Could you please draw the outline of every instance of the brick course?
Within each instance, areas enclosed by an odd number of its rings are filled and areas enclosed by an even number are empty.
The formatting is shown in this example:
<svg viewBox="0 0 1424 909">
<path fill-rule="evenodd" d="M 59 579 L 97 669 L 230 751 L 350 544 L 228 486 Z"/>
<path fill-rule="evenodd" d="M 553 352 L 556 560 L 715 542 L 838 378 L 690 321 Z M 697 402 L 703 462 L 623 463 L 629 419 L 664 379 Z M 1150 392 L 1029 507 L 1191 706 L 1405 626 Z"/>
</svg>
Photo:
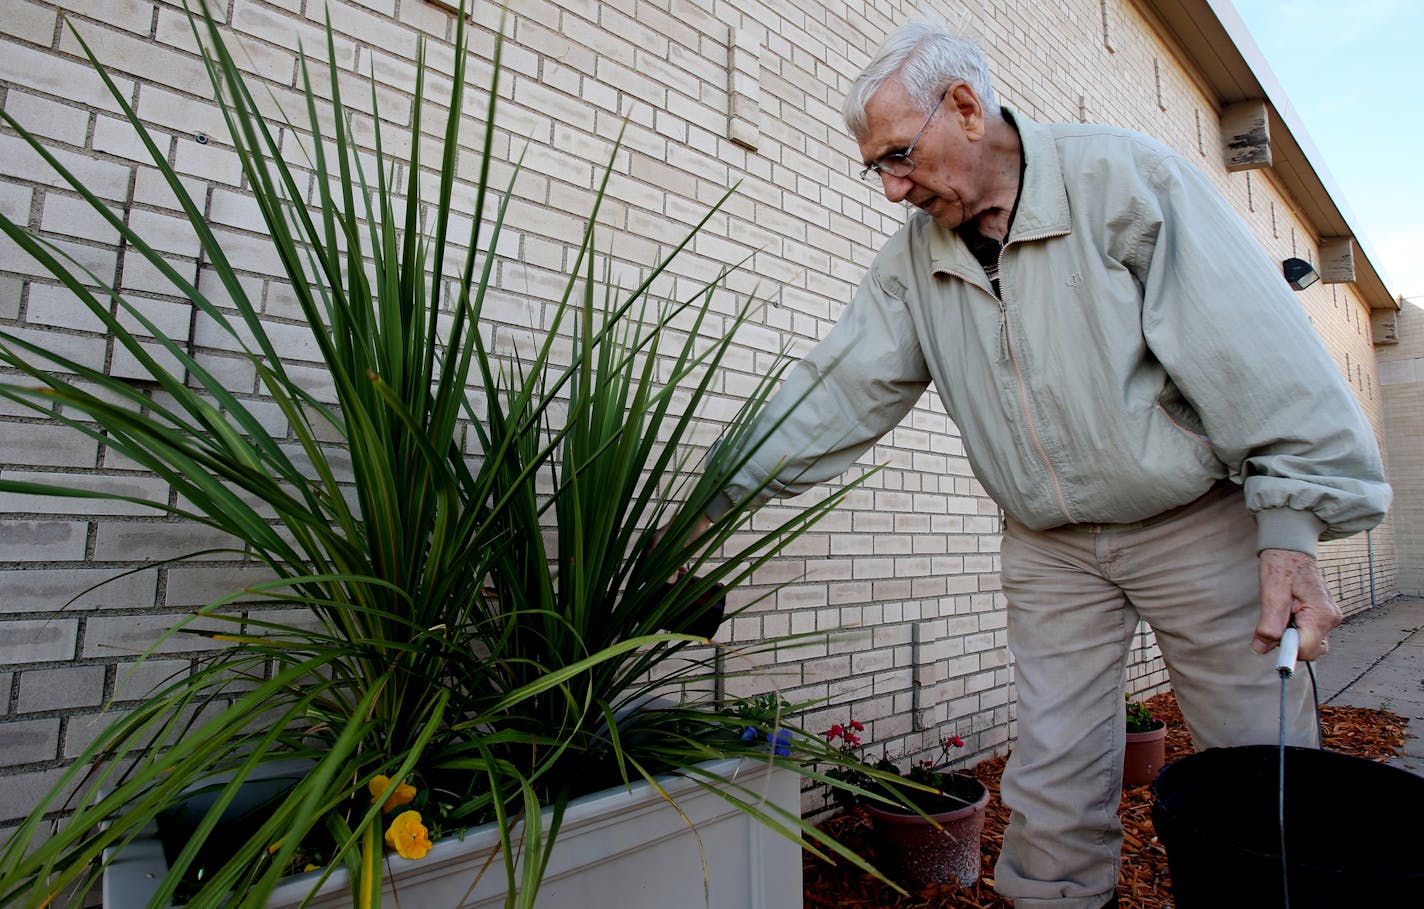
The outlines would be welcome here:
<svg viewBox="0 0 1424 909">
<path fill-rule="evenodd" d="M 1379 360 L 1378 397 L 1383 401 L 1385 413 L 1385 439 L 1387 462 L 1395 491 L 1395 500 L 1391 515 L 1396 547 L 1394 564 L 1397 568 L 1396 584 L 1400 593 L 1424 597 L 1424 449 L 1419 440 L 1424 437 L 1424 311 L 1416 301 L 1403 301 L 1396 318 L 1398 344 L 1382 344 L 1377 350 Z"/>
</svg>

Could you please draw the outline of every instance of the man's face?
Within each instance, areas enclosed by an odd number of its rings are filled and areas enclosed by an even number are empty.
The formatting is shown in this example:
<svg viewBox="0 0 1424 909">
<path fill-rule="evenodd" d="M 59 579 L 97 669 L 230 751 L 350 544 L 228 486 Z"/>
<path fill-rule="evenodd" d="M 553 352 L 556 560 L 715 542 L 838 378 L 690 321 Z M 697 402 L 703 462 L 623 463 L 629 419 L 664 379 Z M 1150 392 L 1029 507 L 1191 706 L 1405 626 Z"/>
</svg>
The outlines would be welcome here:
<svg viewBox="0 0 1424 909">
<path fill-rule="evenodd" d="M 904 153 L 923 124 L 924 129 L 910 156 L 916 167 L 904 178 L 881 173 L 885 196 L 892 202 L 906 201 L 926 211 L 939 226 L 954 229 L 989 208 L 982 198 L 983 169 L 981 149 L 985 123 L 977 98 L 965 82 L 954 83 L 934 112 L 912 104 L 898 78 L 890 78 L 866 104 L 867 130 L 858 142 L 864 164 L 871 164 L 890 154 Z"/>
</svg>

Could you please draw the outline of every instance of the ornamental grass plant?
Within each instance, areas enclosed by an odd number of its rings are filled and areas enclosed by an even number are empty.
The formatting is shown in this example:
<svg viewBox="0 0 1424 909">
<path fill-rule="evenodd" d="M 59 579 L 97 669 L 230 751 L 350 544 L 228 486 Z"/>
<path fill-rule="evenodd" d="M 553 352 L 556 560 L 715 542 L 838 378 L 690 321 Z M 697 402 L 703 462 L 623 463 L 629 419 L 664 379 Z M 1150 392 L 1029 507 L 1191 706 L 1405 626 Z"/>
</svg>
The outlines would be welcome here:
<svg viewBox="0 0 1424 909">
<path fill-rule="evenodd" d="M 408 132 L 390 144 L 371 77 L 372 147 L 358 147 L 336 64 L 302 59 L 303 124 L 268 115 L 207 7 L 188 18 L 252 196 L 330 385 L 318 394 L 288 367 L 268 321 L 183 180 L 81 35 L 74 34 L 184 212 L 205 264 L 202 287 L 182 274 L 7 111 L 0 117 L 256 371 L 258 391 L 230 389 L 199 351 L 166 336 L 133 298 L 0 213 L 0 228 L 91 313 L 145 375 L 136 383 L 73 360 L 18 331 L 0 331 L 1 395 L 90 438 L 169 485 L 172 496 L 150 499 L 0 478 L 0 492 L 118 499 L 215 530 L 234 541 L 226 555 L 261 565 L 270 580 L 225 592 L 167 634 L 209 638 L 193 666 L 111 721 L 0 848 L 0 904 L 33 908 L 78 903 L 100 875 L 106 850 L 122 849 L 186 791 L 206 784 L 213 802 L 175 858 L 151 905 L 259 906 L 284 874 L 316 868 L 313 890 L 340 867 L 349 871 L 355 906 L 378 906 L 385 869 L 419 857 L 432 839 L 490 822 L 499 827 L 509 906 L 531 907 L 567 802 L 591 788 L 682 772 L 782 832 L 867 866 L 800 818 L 764 806 L 755 794 L 699 768 L 709 758 L 752 754 L 820 781 L 842 755 L 782 717 L 665 696 L 687 679 L 714 679 L 740 655 L 695 633 L 710 592 L 743 581 L 837 502 L 836 494 L 765 532 L 749 533 L 745 509 L 735 507 L 699 540 L 688 540 L 693 524 L 755 445 L 750 424 L 780 374 L 770 370 L 709 456 L 692 460 L 692 434 L 745 310 L 724 322 L 712 307 L 721 279 L 677 300 L 651 292 L 691 234 L 637 286 L 620 290 L 596 265 L 599 188 L 552 319 L 528 350 L 497 352 L 483 318 L 518 167 L 506 186 L 491 185 L 500 43 L 482 118 L 467 116 L 467 16 L 458 15 L 451 90 L 438 144 L 419 142 L 428 93 L 424 46 L 419 49 Z M 214 833 L 219 815 L 255 773 L 277 762 L 306 768 L 243 836 Z M 472 178 L 456 179 L 462 128 L 483 128 Z M 303 136 L 310 160 L 292 165 L 290 135 Z M 328 20 L 326 60 L 338 59 Z M 473 219 L 456 212 L 473 195 Z"/>
</svg>

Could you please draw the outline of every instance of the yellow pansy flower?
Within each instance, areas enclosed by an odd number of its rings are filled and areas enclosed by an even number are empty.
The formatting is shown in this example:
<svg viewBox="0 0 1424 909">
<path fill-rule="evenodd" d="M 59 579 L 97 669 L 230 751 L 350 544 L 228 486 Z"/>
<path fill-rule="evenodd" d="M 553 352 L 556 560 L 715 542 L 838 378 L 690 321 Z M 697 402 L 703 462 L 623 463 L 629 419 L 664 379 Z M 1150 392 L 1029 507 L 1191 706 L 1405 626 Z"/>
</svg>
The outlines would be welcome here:
<svg viewBox="0 0 1424 909">
<path fill-rule="evenodd" d="M 432 845 L 426 828 L 421 822 L 421 815 L 415 811 L 405 811 L 395 818 L 385 833 L 384 840 L 387 846 L 393 849 L 402 857 L 408 859 L 421 859 L 428 853 Z"/>
<path fill-rule="evenodd" d="M 390 779 L 384 775 L 376 775 L 367 786 L 374 803 L 380 800 L 385 796 L 385 802 L 382 808 L 382 812 L 389 812 L 395 808 L 409 803 L 415 798 L 417 791 L 415 787 L 403 782 L 396 787 L 387 797 L 387 793 L 390 788 Z"/>
</svg>

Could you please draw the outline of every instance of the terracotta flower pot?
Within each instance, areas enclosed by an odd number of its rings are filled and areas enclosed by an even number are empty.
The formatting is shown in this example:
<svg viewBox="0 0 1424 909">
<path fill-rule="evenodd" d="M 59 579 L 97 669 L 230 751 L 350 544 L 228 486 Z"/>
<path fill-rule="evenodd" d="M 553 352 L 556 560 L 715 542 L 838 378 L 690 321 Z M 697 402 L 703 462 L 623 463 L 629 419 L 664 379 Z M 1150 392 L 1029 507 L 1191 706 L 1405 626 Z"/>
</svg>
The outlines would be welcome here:
<svg viewBox="0 0 1424 909">
<path fill-rule="evenodd" d="M 978 800 L 963 808 L 927 815 L 935 824 L 918 815 L 891 811 L 875 805 L 865 805 L 881 847 L 878 851 L 880 863 L 890 877 L 909 889 L 919 889 L 931 883 L 957 882 L 961 886 L 971 886 L 979 879 L 981 862 L 981 837 L 990 792 L 970 777 L 959 777 L 978 787 Z"/>
<path fill-rule="evenodd" d="M 1124 756 L 1123 786 L 1129 788 L 1148 784 L 1153 781 L 1165 763 L 1165 738 L 1167 730 L 1164 722 L 1156 719 L 1154 728 L 1145 732 L 1127 732 L 1126 737 L 1126 745 Z"/>
</svg>

